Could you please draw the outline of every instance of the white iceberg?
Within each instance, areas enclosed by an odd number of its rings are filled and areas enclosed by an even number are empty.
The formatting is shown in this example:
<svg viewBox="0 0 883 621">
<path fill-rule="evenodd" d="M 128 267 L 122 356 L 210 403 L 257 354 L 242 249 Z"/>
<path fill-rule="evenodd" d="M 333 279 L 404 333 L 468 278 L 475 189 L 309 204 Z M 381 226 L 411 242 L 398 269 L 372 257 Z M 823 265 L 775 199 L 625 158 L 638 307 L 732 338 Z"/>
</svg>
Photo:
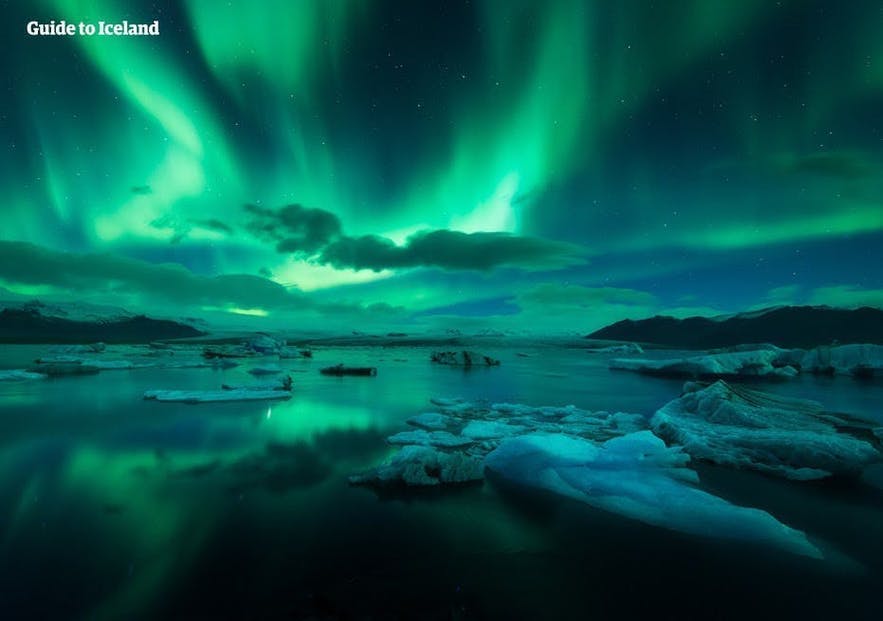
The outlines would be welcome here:
<svg viewBox="0 0 883 621">
<path fill-rule="evenodd" d="M 436 351 L 431 354 L 431 361 L 438 364 L 467 367 L 478 366 L 500 366 L 500 361 L 489 356 L 472 351 L 464 350 L 458 351 Z"/>
<path fill-rule="evenodd" d="M 452 425 L 453 421 L 449 416 L 435 412 L 426 412 L 408 418 L 406 422 L 414 426 L 430 430 L 442 430 Z"/>
<path fill-rule="evenodd" d="M 781 351 L 769 349 L 749 351 L 741 351 L 656 360 L 648 359 L 614 359 L 609 362 L 610 369 L 631 371 L 644 374 L 673 377 L 709 378 L 758 377 L 771 377 L 788 378 L 797 375 L 797 370 L 792 366 L 781 363 Z"/>
<path fill-rule="evenodd" d="M 590 347 L 586 350 L 590 353 L 606 353 L 629 354 L 643 354 L 644 352 L 643 348 L 638 343 L 624 343 L 625 344 L 595 347 Z"/>
<path fill-rule="evenodd" d="M 257 366 L 247 371 L 251 374 L 256 376 L 261 375 L 274 375 L 282 373 L 282 369 L 277 365 L 269 365 L 265 366 Z"/>
<path fill-rule="evenodd" d="M 394 445 L 413 445 L 443 447 L 448 448 L 464 447 L 473 443 L 473 439 L 458 436 L 446 431 L 428 431 L 421 429 L 398 432 L 387 438 L 387 442 Z"/>
<path fill-rule="evenodd" d="M 525 432 L 527 428 L 521 425 L 515 425 L 504 422 L 479 420 L 471 420 L 464 428 L 461 433 L 465 437 L 475 440 L 482 440 L 497 439 Z"/>
<path fill-rule="evenodd" d="M 385 463 L 366 473 L 354 475 L 348 478 L 351 484 L 387 485 L 400 483 L 411 486 L 436 486 L 442 484 L 457 484 L 483 480 L 483 465 L 480 459 L 457 452 L 448 452 L 425 446 L 408 445 L 403 447 Z"/>
<path fill-rule="evenodd" d="M 849 375 L 862 378 L 883 377 L 883 345 L 863 344 L 853 344 L 837 346 L 823 346 L 804 352 L 800 363 L 801 371 L 818 374 Z"/>
<path fill-rule="evenodd" d="M 685 465 L 690 458 L 677 447 L 666 447 L 665 443 L 647 430 L 612 439 L 601 444 L 561 434 L 533 434 L 505 439 L 485 459 L 486 469 L 517 484 L 546 490 L 581 501 L 598 508 L 657 526 L 695 535 L 757 542 L 774 545 L 790 552 L 819 559 L 823 555 L 802 532 L 786 526 L 765 511 L 738 506 L 695 487 L 699 477 Z"/>
<path fill-rule="evenodd" d="M 244 401 L 279 400 L 287 400 L 292 397 L 288 391 L 274 390 L 263 391 L 238 389 L 240 390 L 198 391 L 176 390 L 147 390 L 142 397 L 147 400 L 154 400 L 162 402 L 201 403 L 210 403 Z"/>
<path fill-rule="evenodd" d="M 845 415 L 828 413 L 817 402 L 779 397 L 718 381 L 709 386 L 687 382 L 683 396 L 670 402 L 655 413 L 650 422 L 652 430 L 667 442 L 681 445 L 692 457 L 731 467 L 748 468 L 797 480 L 817 479 L 835 475 L 857 475 L 865 465 L 881 460 L 880 440 L 875 434 L 875 424 Z"/>
<path fill-rule="evenodd" d="M 0 382 L 11 381 L 23 381 L 41 379 L 46 379 L 48 375 L 44 374 L 20 369 L 16 369 L 12 370 L 0 370 Z"/>
</svg>

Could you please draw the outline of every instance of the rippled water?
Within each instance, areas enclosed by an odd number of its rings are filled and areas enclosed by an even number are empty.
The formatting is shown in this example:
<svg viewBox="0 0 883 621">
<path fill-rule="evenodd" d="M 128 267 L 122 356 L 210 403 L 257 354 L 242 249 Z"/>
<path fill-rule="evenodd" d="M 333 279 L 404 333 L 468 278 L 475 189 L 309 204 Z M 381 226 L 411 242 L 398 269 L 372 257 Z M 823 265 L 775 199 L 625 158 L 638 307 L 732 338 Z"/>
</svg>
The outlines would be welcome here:
<svg viewBox="0 0 883 621">
<path fill-rule="evenodd" d="M 216 389 L 220 383 L 249 383 L 248 362 L 235 369 L 143 369 L 0 385 L 0 617 L 9 618 L 571 618 L 626 616 L 641 613 L 684 618 L 767 616 L 877 618 L 880 608 L 876 587 L 883 586 L 883 496 L 876 473 L 857 485 L 798 484 L 712 467 L 699 468 L 705 487 L 738 503 L 767 509 L 788 525 L 804 530 L 824 547 L 829 559 L 821 563 L 743 544 L 698 539 L 649 527 L 575 503 L 484 485 L 448 491 L 390 495 L 347 486 L 345 476 L 379 461 L 389 452 L 383 439 L 436 395 L 648 413 L 679 394 L 681 383 L 607 370 L 607 357 L 573 349 L 518 349 L 488 349 L 504 362 L 499 368 L 464 370 L 430 365 L 427 348 L 324 348 L 311 360 L 282 361 L 295 383 L 294 397 L 288 402 L 187 405 L 142 401 L 142 391 L 155 388 Z M 818 399 L 830 408 L 883 420 L 883 386 L 844 378 L 803 378 L 759 386 L 773 392 Z M 377 365 L 378 377 L 324 377 L 317 369 L 336 362 Z M 0 350 L 0 368 L 22 367 L 46 348 L 13 345 Z"/>
</svg>

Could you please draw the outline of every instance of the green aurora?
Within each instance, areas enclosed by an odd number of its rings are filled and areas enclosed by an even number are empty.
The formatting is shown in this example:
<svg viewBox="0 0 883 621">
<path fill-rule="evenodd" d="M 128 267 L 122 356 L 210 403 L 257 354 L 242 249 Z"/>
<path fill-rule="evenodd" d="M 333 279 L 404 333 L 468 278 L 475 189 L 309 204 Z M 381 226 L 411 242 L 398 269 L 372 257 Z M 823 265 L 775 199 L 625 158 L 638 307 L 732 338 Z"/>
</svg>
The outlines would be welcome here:
<svg viewBox="0 0 883 621">
<path fill-rule="evenodd" d="M 339 329 L 392 326 L 586 330 L 626 316 L 727 312 L 777 303 L 881 304 L 883 292 L 883 10 L 877 2 L 598 2 L 587 1 L 439 3 L 319 1 L 137 3 L 105 1 L 48 0 L 6 5 L 2 130 L 6 136 L 2 165 L 5 196 L 0 247 L 0 284 L 10 296 L 84 300 L 166 315 L 205 316 L 222 325 L 287 326 Z M 30 20 L 161 22 L 159 37 L 28 37 L 24 25 Z"/>
</svg>

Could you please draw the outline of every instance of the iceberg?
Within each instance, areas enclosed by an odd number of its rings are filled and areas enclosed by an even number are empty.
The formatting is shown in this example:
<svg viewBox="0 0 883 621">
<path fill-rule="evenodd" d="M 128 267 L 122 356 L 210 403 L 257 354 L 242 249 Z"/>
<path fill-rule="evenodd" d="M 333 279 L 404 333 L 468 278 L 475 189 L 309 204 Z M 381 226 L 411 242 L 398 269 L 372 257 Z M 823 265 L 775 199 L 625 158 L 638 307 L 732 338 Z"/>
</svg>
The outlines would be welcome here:
<svg viewBox="0 0 883 621">
<path fill-rule="evenodd" d="M 667 447 L 663 441 L 646 430 L 611 439 L 601 444 L 562 434 L 531 434 L 506 439 L 484 459 L 485 469 L 516 484 L 545 490 L 581 501 L 595 507 L 652 525 L 694 535 L 749 541 L 773 545 L 792 553 L 822 559 L 821 551 L 810 542 L 803 532 L 790 528 L 765 511 L 735 505 L 696 487 L 699 475 L 685 466 L 690 458 L 678 447 Z"/>
<path fill-rule="evenodd" d="M 587 348 L 588 353 L 605 353 L 628 354 L 643 354 L 644 352 L 643 348 L 638 343 L 624 343 L 624 344 Z"/>
<path fill-rule="evenodd" d="M 780 351 L 771 349 L 762 349 L 751 351 L 740 351 L 692 356 L 680 358 L 656 360 L 646 359 L 614 359 L 609 362 L 609 369 L 631 371 L 649 375 L 672 377 L 707 378 L 739 378 L 750 377 L 789 378 L 795 376 L 798 372 L 793 366 L 782 363 L 782 355 Z"/>
<path fill-rule="evenodd" d="M 438 364 L 467 367 L 478 366 L 500 366 L 500 361 L 489 356 L 472 351 L 462 350 L 460 351 L 439 351 L 431 353 L 431 361 Z"/>
<path fill-rule="evenodd" d="M 274 383 L 260 384 L 231 385 L 225 384 L 221 386 L 222 390 L 231 391 L 259 391 L 263 392 L 272 391 L 292 391 L 292 380 L 290 376 L 286 376 L 279 381 Z"/>
<path fill-rule="evenodd" d="M 497 421 L 491 421 L 473 420 L 466 425 L 461 432 L 463 436 L 476 440 L 482 440 L 497 439 L 522 433 L 526 430 L 526 427 Z"/>
<path fill-rule="evenodd" d="M 408 418 L 406 422 L 414 426 L 430 430 L 439 430 L 444 429 L 453 424 L 453 420 L 449 416 L 434 412 L 426 412 Z"/>
<path fill-rule="evenodd" d="M 817 402 L 775 396 L 718 381 L 708 386 L 688 382 L 681 397 L 670 402 L 656 412 L 650 422 L 651 430 L 668 443 L 681 445 L 694 458 L 732 467 L 747 468 L 796 480 L 820 479 L 833 475 L 858 475 L 864 466 L 881 460 L 880 428 L 873 423 L 847 415 L 829 413 Z"/>
<path fill-rule="evenodd" d="M 349 476 L 349 483 L 356 485 L 363 485 L 367 484 L 380 486 L 396 484 L 402 484 L 410 486 L 436 486 L 442 484 L 460 484 L 483 480 L 483 465 L 480 459 L 457 452 L 445 452 L 434 448 L 423 446 L 407 445 L 402 448 L 383 464 L 368 472 Z"/>
<path fill-rule="evenodd" d="M 883 377 L 883 345 L 863 344 L 853 344 L 849 345 L 817 347 L 804 353 L 800 363 L 801 371 L 818 374 L 841 375 L 849 375 L 859 378 Z"/>
<path fill-rule="evenodd" d="M 394 445 L 411 445 L 430 446 L 451 448 L 468 446 L 473 443 L 473 439 L 458 436 L 446 431 L 428 431 L 420 429 L 400 432 L 387 438 L 387 442 Z"/>
<path fill-rule="evenodd" d="M 13 381 L 21 381 L 41 379 L 46 379 L 47 375 L 42 373 L 29 371 L 21 369 L 15 369 L 13 370 L 0 370 L 0 382 Z"/>
<path fill-rule="evenodd" d="M 277 400 L 289 400 L 291 396 L 290 392 L 279 390 L 270 390 L 264 391 L 256 390 L 239 389 L 235 390 L 201 391 L 173 390 L 149 390 L 144 392 L 143 396 L 144 400 L 155 400 L 160 402 L 201 403 L 210 403 L 244 401 Z"/>
</svg>

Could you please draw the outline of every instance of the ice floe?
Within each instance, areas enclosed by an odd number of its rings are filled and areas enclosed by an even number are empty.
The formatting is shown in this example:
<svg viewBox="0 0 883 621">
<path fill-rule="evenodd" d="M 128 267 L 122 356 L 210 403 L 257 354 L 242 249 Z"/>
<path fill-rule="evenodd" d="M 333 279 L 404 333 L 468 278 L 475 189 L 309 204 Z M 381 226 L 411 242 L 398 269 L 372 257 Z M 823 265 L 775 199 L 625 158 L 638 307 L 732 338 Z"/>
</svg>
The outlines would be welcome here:
<svg viewBox="0 0 883 621">
<path fill-rule="evenodd" d="M 13 381 L 21 381 L 41 379 L 46 379 L 47 375 L 42 373 L 34 372 L 21 369 L 15 369 L 13 370 L 0 370 L 0 382 Z"/>
<path fill-rule="evenodd" d="M 409 445 L 430 446 L 450 448 L 454 448 L 467 446 L 473 443 L 473 439 L 455 435 L 446 431 L 428 431 L 421 429 L 398 432 L 387 438 L 387 442 L 394 445 Z"/>
<path fill-rule="evenodd" d="M 353 484 L 389 485 L 402 484 L 413 486 L 436 486 L 442 484 L 459 484 L 483 480 L 483 465 L 481 459 L 458 452 L 445 452 L 423 446 L 410 445 L 403 447 L 386 462 L 368 473 L 352 475 L 348 480 Z"/>
<path fill-rule="evenodd" d="M 695 535 L 757 542 L 774 545 L 796 554 L 821 558 L 821 553 L 802 532 L 788 527 L 766 512 L 752 508 L 740 507 L 695 487 L 699 477 L 685 465 L 690 458 L 677 447 L 668 447 L 648 430 L 611 439 L 601 444 L 562 434 L 531 434 L 506 439 L 483 460 L 486 468 L 497 475 L 520 485 L 542 489 L 578 500 L 599 508 L 653 525 Z"/>
<path fill-rule="evenodd" d="M 833 475 L 857 475 L 865 465 L 881 460 L 880 429 L 873 423 L 842 414 L 827 413 L 817 402 L 780 397 L 718 381 L 708 386 L 687 382 L 683 395 L 660 408 L 651 419 L 651 429 L 667 442 L 681 445 L 694 458 L 732 467 L 748 468 L 797 480 L 819 479 Z"/>
<path fill-rule="evenodd" d="M 786 378 L 795 376 L 799 372 L 792 366 L 782 363 L 782 353 L 774 349 L 761 349 L 763 350 L 741 351 L 700 355 L 659 360 L 630 358 L 624 359 L 614 359 L 609 362 L 610 369 L 631 371 L 644 374 L 673 377 L 710 378 L 755 377 L 773 377 Z"/>
<path fill-rule="evenodd" d="M 439 364 L 447 365 L 468 367 L 477 366 L 500 366 L 500 361 L 489 356 L 472 351 L 463 350 L 457 351 L 437 351 L 432 353 L 430 358 L 432 362 Z"/>
<path fill-rule="evenodd" d="M 590 347 L 586 350 L 590 353 L 605 353 L 628 354 L 643 354 L 644 352 L 643 348 L 638 343 L 624 343 L 625 344 L 595 347 Z"/>
<path fill-rule="evenodd" d="M 853 344 L 827 347 L 817 347 L 804 353 L 800 362 L 801 371 L 819 374 L 846 375 L 862 378 L 883 377 L 883 345 L 863 344 Z"/>
<path fill-rule="evenodd" d="M 244 401 L 277 400 L 286 400 L 291 398 L 291 394 L 287 391 L 277 390 L 263 390 L 236 389 L 233 390 L 199 391 L 177 390 L 149 390 L 144 392 L 143 398 L 147 400 L 154 400 L 162 402 L 199 403 L 210 403 Z"/>
</svg>

